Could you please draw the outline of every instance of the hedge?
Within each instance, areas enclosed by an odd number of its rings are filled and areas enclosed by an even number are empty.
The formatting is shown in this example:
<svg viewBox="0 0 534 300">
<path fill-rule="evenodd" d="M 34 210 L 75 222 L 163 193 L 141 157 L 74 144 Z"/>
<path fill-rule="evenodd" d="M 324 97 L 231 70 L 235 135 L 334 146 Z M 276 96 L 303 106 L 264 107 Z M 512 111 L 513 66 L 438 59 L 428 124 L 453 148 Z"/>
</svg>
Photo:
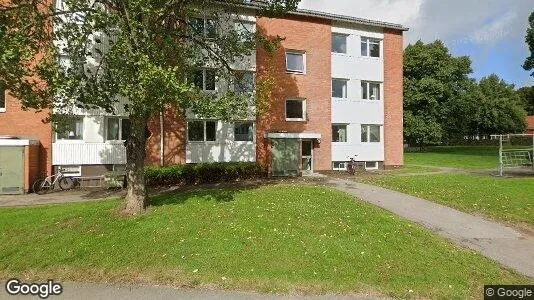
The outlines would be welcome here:
<svg viewBox="0 0 534 300">
<path fill-rule="evenodd" d="M 210 163 L 190 164 L 178 165 L 166 167 L 149 167 L 145 169 L 145 177 L 147 185 L 152 186 L 166 186 L 173 185 L 215 183 L 249 179 L 262 178 L 266 176 L 265 170 L 259 163 L 243 162 L 232 162 L 230 163 Z"/>
</svg>

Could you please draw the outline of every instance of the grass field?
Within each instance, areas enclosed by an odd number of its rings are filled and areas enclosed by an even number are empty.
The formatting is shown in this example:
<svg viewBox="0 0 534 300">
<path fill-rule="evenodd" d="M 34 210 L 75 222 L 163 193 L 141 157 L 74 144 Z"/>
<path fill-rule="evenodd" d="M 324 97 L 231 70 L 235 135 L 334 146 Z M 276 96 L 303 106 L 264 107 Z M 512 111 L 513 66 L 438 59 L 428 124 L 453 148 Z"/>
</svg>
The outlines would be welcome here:
<svg viewBox="0 0 534 300">
<path fill-rule="evenodd" d="M 361 180 L 370 183 L 392 189 L 456 208 L 465 212 L 484 215 L 496 220 L 510 222 L 519 224 L 524 223 L 528 224 L 534 228 L 534 178 L 500 178 L 489 176 L 461 174 L 440 174 L 438 175 L 426 175 L 405 177 L 393 176 L 370 177 Z"/>
<path fill-rule="evenodd" d="M 455 147 L 429 147 L 426 151 L 420 152 L 409 152 L 405 153 L 405 164 L 410 165 L 417 165 L 432 166 L 447 167 L 465 169 L 497 169 L 499 158 L 498 159 L 499 148 L 492 146 L 464 147 L 459 146 Z"/>
<path fill-rule="evenodd" d="M 202 286 L 275 292 L 332 293 L 372 292 L 401 298 L 480 298 L 483 283 L 532 283 L 528 279 L 504 269 L 479 254 L 456 247 L 418 226 L 338 192 L 327 188 L 290 185 L 277 185 L 257 189 L 208 191 L 161 195 L 154 198 L 151 212 L 137 218 L 121 218 L 116 213 L 120 201 L 107 201 L 27 208 L 0 208 L 0 277 L 51 278 L 78 281 L 97 281 L 167 284 L 181 286 Z"/>
<path fill-rule="evenodd" d="M 381 176 L 369 176 L 360 178 L 359 180 L 399 191 L 459 209 L 465 212 L 483 215 L 496 220 L 526 226 L 534 231 L 534 177 L 516 178 L 503 178 L 486 175 L 448 173 L 444 174 L 427 174 L 407 177 L 395 175 L 403 174 L 403 171 L 396 171 Z M 449 167 L 476 171 L 496 167 L 498 147 L 431 147 L 427 152 L 405 153 L 406 168 L 405 173 L 418 173 L 411 170 L 418 170 L 415 165 L 425 165 L 437 167 Z"/>
</svg>

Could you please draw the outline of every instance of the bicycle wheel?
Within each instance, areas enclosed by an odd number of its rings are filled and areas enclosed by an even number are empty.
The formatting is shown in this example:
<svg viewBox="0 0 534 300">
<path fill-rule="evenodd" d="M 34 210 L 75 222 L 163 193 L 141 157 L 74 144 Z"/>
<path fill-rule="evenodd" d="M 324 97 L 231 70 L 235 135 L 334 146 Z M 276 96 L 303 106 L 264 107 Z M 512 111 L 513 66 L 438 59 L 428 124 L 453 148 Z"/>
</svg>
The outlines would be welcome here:
<svg viewBox="0 0 534 300">
<path fill-rule="evenodd" d="M 59 182 L 59 186 L 61 189 L 62 190 L 67 190 L 72 188 L 73 186 L 73 180 L 71 178 L 67 177 L 62 177 Z"/>
<path fill-rule="evenodd" d="M 45 180 L 43 179 L 39 179 L 35 181 L 32 187 L 34 193 L 41 195 L 46 193 L 50 188 L 50 184 Z"/>
</svg>

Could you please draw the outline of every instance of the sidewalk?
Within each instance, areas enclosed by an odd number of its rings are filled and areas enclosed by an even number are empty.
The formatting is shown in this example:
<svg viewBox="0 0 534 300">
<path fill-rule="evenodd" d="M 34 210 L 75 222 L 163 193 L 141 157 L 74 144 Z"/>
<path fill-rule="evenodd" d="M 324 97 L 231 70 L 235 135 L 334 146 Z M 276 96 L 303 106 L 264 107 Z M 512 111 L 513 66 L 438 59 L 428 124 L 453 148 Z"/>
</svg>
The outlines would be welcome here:
<svg viewBox="0 0 534 300">
<path fill-rule="evenodd" d="M 335 295 L 313 296 L 287 295 L 261 294 L 249 292 L 210 290 L 163 287 L 132 286 L 124 285 L 94 284 L 71 283 L 63 283 L 63 293 L 58 296 L 50 296 L 50 299 L 59 300 L 63 299 L 68 300 L 74 299 L 101 300 L 115 300 L 119 299 L 138 300 L 150 299 L 153 300 L 172 300 L 176 299 L 199 300 L 233 299 L 240 300 L 259 300 L 276 299 L 303 300 L 308 299 L 312 300 L 319 299 L 337 299 L 341 300 L 348 299 L 368 300 L 377 299 L 389 299 L 372 296 L 360 295 Z M 9 296 L 4 289 L 0 293 L 0 299 L 41 299 L 36 296 Z"/>
<path fill-rule="evenodd" d="M 387 210 L 402 217 L 415 222 L 436 233 L 462 246 L 475 250 L 492 259 L 524 275 L 534 278 L 534 237 L 525 235 L 509 227 L 475 216 L 438 204 L 419 198 L 375 186 L 339 179 L 328 179 L 325 184 Z"/>
</svg>

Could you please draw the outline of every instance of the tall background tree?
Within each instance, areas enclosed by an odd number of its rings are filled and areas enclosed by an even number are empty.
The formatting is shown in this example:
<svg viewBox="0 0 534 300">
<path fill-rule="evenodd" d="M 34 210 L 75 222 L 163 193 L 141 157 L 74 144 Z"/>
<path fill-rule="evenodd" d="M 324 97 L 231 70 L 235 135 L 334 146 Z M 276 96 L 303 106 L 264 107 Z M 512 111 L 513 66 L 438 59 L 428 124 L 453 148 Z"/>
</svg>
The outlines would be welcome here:
<svg viewBox="0 0 534 300">
<path fill-rule="evenodd" d="M 522 87 L 517 91 L 525 109 L 527 114 L 530 115 L 534 115 L 534 87 Z"/>
<path fill-rule="evenodd" d="M 51 113 L 47 121 L 59 123 L 77 109 L 100 109 L 113 114 L 119 102 L 128 99 L 123 108 L 128 114 L 131 122 L 131 135 L 126 142 L 127 156 L 127 177 L 128 185 L 124 211 L 129 214 L 141 213 L 147 207 L 147 195 L 145 187 L 144 174 L 147 122 L 165 108 L 172 107 L 182 112 L 188 108 L 201 117 L 213 117 L 228 120 L 250 113 L 250 97 L 244 97 L 229 91 L 223 94 L 206 93 L 194 86 L 195 70 L 208 67 L 217 71 L 218 78 L 232 83 L 239 80 L 232 66 L 246 57 L 259 45 L 272 46 L 277 40 L 268 40 L 259 33 L 236 29 L 233 22 L 227 22 L 239 12 L 244 1 L 170 0 L 19 0 L 0 2 L 0 84 L 8 88 L 11 94 L 19 99 L 23 108 L 50 109 Z M 277 15 L 296 9 L 299 0 L 270 0 L 257 10 L 259 15 Z"/>
<path fill-rule="evenodd" d="M 513 85 L 508 84 L 494 74 L 477 81 L 468 77 L 472 71 L 470 57 L 453 57 L 447 48 L 440 40 L 427 44 L 419 41 L 413 45 L 409 45 L 405 51 L 404 79 L 405 95 L 404 105 L 405 113 L 405 139 L 409 144 L 420 146 L 432 144 L 453 143 L 474 136 L 486 136 L 492 134 L 524 132 L 525 128 L 525 102 L 515 90 Z"/>
<path fill-rule="evenodd" d="M 534 12 L 532 12 L 529 18 L 529 27 L 527 30 L 526 38 L 526 42 L 528 46 L 530 51 L 530 55 L 525 61 L 523 65 L 523 68 L 528 71 L 533 71 L 534 69 Z M 530 74 L 532 75 L 530 76 L 534 76 L 534 72 Z"/>
</svg>

